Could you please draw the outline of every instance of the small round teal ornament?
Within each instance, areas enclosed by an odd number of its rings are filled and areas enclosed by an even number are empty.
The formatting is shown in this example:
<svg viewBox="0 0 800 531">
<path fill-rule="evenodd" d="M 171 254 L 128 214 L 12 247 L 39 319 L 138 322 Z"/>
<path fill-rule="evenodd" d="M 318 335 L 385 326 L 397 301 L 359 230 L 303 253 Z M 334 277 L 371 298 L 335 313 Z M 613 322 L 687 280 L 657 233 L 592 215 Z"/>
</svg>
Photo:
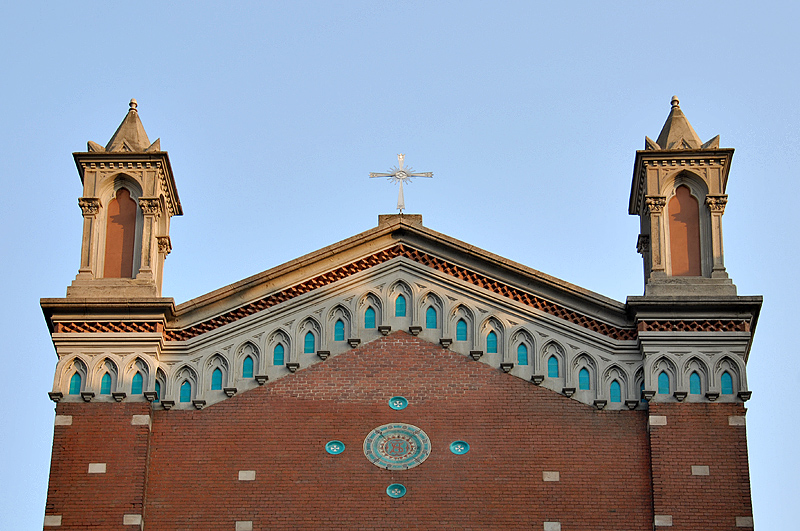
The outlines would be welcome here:
<svg viewBox="0 0 800 531">
<path fill-rule="evenodd" d="M 451 443 L 450 445 L 450 449 L 453 454 L 460 455 L 466 454 L 469 451 L 470 447 L 468 443 L 464 441 L 459 440 Z"/>
<path fill-rule="evenodd" d="M 405 397 L 399 396 L 395 396 L 389 399 L 389 403 L 390 407 L 395 410 L 400 410 L 405 409 L 408 405 L 408 401 Z"/>
<path fill-rule="evenodd" d="M 326 451 L 330 454 L 335 455 L 342 453 L 345 449 L 345 445 L 341 441 L 333 440 L 326 443 L 325 447 Z"/>
<path fill-rule="evenodd" d="M 394 498 L 399 498 L 403 497 L 406 493 L 406 487 L 401 484 L 392 484 L 387 487 L 386 492 L 389 497 Z"/>
</svg>

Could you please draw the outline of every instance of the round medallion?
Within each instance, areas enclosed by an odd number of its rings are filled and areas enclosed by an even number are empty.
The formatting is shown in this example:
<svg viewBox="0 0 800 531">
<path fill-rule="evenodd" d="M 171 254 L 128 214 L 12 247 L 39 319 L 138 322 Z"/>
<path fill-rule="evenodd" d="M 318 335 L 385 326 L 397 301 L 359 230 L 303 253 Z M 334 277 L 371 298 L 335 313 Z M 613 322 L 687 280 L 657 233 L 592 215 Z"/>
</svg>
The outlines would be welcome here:
<svg viewBox="0 0 800 531">
<path fill-rule="evenodd" d="M 426 433 L 416 426 L 398 423 L 381 426 L 373 430 L 367 436 L 364 441 L 364 453 L 368 460 L 379 467 L 391 470 L 403 470 L 412 468 L 422 463 L 430 455 L 430 441 Z"/>
<path fill-rule="evenodd" d="M 387 495 L 393 498 L 399 498 L 403 497 L 406 493 L 406 487 L 401 484 L 392 484 L 387 487 L 386 491 Z"/>
<path fill-rule="evenodd" d="M 469 444 L 467 442 L 459 440 L 460 441 L 455 441 L 451 443 L 450 448 L 451 452 L 457 455 L 462 455 L 468 452 L 470 448 Z"/>
<path fill-rule="evenodd" d="M 389 403 L 390 407 L 395 410 L 400 410 L 405 409 L 408 405 L 408 401 L 405 397 L 399 396 L 395 396 L 389 399 Z"/>
<path fill-rule="evenodd" d="M 326 443 L 325 448 L 328 453 L 334 455 L 342 453 L 345 448 L 345 444 L 337 440 L 333 440 Z"/>
</svg>

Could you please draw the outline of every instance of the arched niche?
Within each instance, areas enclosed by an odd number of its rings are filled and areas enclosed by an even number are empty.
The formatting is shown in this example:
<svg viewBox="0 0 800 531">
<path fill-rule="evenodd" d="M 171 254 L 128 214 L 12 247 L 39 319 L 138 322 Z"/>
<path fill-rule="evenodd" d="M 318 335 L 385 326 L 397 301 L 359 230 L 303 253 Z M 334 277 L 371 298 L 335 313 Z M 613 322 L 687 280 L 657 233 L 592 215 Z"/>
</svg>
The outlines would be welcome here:
<svg viewBox="0 0 800 531">
<path fill-rule="evenodd" d="M 698 176 L 688 171 L 682 171 L 666 182 L 663 193 L 666 198 L 666 217 L 664 225 L 667 273 L 672 276 L 710 276 L 712 265 L 712 252 L 710 212 L 704 204 L 708 189 L 704 181 Z"/>
<path fill-rule="evenodd" d="M 136 180 L 126 174 L 120 174 L 109 180 L 101 190 L 101 203 L 106 206 L 102 217 L 101 230 L 97 237 L 103 244 L 97 255 L 99 277 L 108 278 L 135 278 L 141 265 L 143 214 L 137 203 L 143 194 Z"/>
</svg>

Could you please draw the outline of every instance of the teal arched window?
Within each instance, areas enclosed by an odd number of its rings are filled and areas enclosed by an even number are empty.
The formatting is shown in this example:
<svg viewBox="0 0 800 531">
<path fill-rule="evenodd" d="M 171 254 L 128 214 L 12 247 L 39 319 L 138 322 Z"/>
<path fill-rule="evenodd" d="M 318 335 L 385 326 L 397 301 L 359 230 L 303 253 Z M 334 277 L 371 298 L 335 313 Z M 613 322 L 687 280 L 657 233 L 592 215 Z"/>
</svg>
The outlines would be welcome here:
<svg viewBox="0 0 800 531">
<path fill-rule="evenodd" d="M 365 312 L 364 317 L 364 325 L 365 329 L 374 329 L 376 326 L 376 312 L 372 307 L 368 307 Z"/>
<path fill-rule="evenodd" d="M 334 329 L 334 341 L 344 341 L 345 329 L 343 321 L 341 319 L 336 321 Z"/>
<path fill-rule="evenodd" d="M 184 381 L 181 385 L 180 390 L 180 402 L 184 403 L 191 401 L 191 385 L 188 381 Z"/>
<path fill-rule="evenodd" d="M 218 367 L 212 372 L 211 386 L 211 390 L 222 390 L 222 372 Z"/>
<path fill-rule="evenodd" d="M 161 385 L 159 381 L 156 381 L 155 386 L 155 391 L 156 395 L 155 402 L 160 402 L 161 392 Z"/>
<path fill-rule="evenodd" d="M 395 313 L 396 317 L 406 317 L 406 299 L 402 294 L 397 296 L 395 303 Z"/>
<path fill-rule="evenodd" d="M 309 331 L 305 336 L 304 341 L 304 353 L 315 353 L 315 337 L 313 333 Z"/>
<path fill-rule="evenodd" d="M 528 350 L 525 344 L 519 344 L 517 351 L 517 361 L 519 365 L 528 365 Z"/>
<path fill-rule="evenodd" d="M 610 401 L 613 403 L 617 403 L 621 402 L 621 387 L 618 381 L 614 380 L 611 384 L 610 389 Z"/>
<path fill-rule="evenodd" d="M 456 329 L 456 341 L 467 341 L 467 326 L 466 322 L 462 319 L 457 322 Z"/>
<path fill-rule="evenodd" d="M 69 395 L 75 395 L 80 394 L 81 390 L 82 380 L 81 376 L 77 372 L 72 375 L 70 380 L 69 391 Z"/>
<path fill-rule="evenodd" d="M 282 344 L 278 344 L 274 347 L 273 356 L 273 365 L 279 366 L 284 364 L 284 355 L 285 351 Z"/>
<path fill-rule="evenodd" d="M 559 365 L 557 357 L 553 355 L 548 360 L 548 377 L 555 378 L 559 377 Z"/>
<path fill-rule="evenodd" d="M 486 344 L 487 353 L 498 353 L 497 336 L 494 331 L 490 331 L 487 335 Z"/>
<path fill-rule="evenodd" d="M 103 376 L 101 380 L 100 393 L 102 395 L 107 395 L 111 393 L 111 376 L 107 371 Z"/>
<path fill-rule="evenodd" d="M 132 395 L 137 395 L 142 394 L 143 390 L 143 377 L 141 373 L 137 372 L 133 377 L 132 381 L 131 392 Z"/>
<path fill-rule="evenodd" d="M 662 371 L 658 377 L 658 394 L 670 394 L 670 379 L 667 373 Z"/>
<path fill-rule="evenodd" d="M 690 394 L 697 395 L 701 395 L 701 379 L 697 372 L 693 372 L 690 376 Z"/>
<path fill-rule="evenodd" d="M 254 365 L 252 357 L 248 356 L 243 360 L 242 371 L 242 378 L 253 378 L 253 369 Z"/>
<path fill-rule="evenodd" d="M 721 379 L 721 390 L 722 394 L 727 395 L 733 395 L 733 381 L 731 375 L 727 371 L 722 374 Z"/>
<path fill-rule="evenodd" d="M 432 307 L 428 307 L 426 311 L 426 328 L 433 329 L 437 328 L 437 314 L 436 309 Z"/>
<path fill-rule="evenodd" d="M 641 382 L 640 387 L 640 401 L 645 403 L 649 401 L 644 397 L 644 382 Z"/>
<path fill-rule="evenodd" d="M 579 390 L 590 390 L 590 376 L 589 372 L 586 368 L 582 368 L 579 372 Z"/>
</svg>

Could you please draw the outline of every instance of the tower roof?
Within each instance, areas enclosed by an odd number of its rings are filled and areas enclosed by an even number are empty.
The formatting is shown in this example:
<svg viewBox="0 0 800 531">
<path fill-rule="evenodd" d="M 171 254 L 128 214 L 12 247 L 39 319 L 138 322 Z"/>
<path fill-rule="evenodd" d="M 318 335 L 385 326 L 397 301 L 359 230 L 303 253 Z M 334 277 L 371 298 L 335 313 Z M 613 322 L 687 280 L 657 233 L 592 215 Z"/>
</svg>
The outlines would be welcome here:
<svg viewBox="0 0 800 531">
<path fill-rule="evenodd" d="M 138 105 L 136 99 L 131 99 L 129 105 L 129 109 L 127 114 L 105 148 L 94 142 L 88 141 L 88 151 L 93 152 L 147 152 L 160 151 L 160 138 L 151 144 L 139 117 L 137 107 Z"/>
<path fill-rule="evenodd" d="M 697 149 L 714 149 L 719 147 L 719 136 L 715 137 L 704 144 L 691 125 L 681 109 L 679 103 L 677 96 L 673 96 L 671 100 L 672 108 L 658 138 L 655 142 L 647 136 L 645 140 L 645 149 L 650 150 L 674 150 Z"/>
</svg>

